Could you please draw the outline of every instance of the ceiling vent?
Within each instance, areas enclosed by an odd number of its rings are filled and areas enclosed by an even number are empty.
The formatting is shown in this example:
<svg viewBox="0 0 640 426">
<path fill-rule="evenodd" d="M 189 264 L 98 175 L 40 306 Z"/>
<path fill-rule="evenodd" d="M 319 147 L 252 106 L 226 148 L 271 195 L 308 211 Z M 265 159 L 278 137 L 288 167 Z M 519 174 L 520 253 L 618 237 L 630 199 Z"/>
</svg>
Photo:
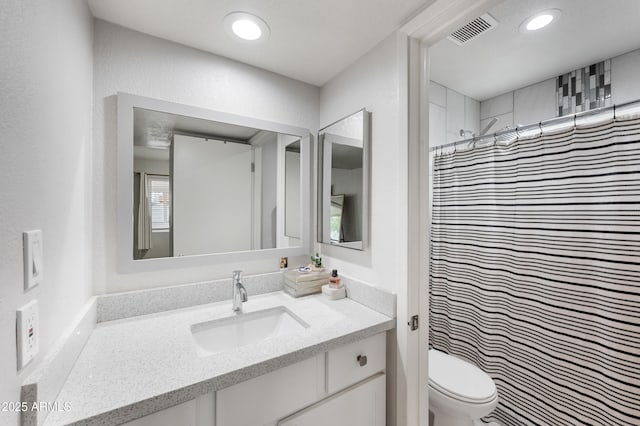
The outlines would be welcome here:
<svg viewBox="0 0 640 426">
<path fill-rule="evenodd" d="M 462 46 L 471 40 L 488 31 L 498 26 L 498 21 L 489 14 L 486 13 L 481 16 L 466 24 L 450 34 L 447 38 L 458 45 Z"/>
</svg>

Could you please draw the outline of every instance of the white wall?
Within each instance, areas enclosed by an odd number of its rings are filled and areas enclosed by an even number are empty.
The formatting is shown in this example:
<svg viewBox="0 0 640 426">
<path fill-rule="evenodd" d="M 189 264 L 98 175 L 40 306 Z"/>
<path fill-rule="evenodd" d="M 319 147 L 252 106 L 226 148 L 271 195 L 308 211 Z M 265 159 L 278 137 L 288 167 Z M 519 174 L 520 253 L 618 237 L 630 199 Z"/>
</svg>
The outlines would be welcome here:
<svg viewBox="0 0 640 426">
<path fill-rule="evenodd" d="M 363 108 L 372 113 L 371 181 L 370 232 L 368 247 L 363 252 L 323 244 L 320 249 L 326 264 L 342 273 L 393 291 L 400 284 L 405 285 L 406 275 L 406 260 L 403 254 L 406 250 L 407 188 L 407 172 L 406 141 L 399 141 L 399 93 L 396 37 L 394 33 L 321 88 L 320 99 L 320 127 L 326 126 Z"/>
<path fill-rule="evenodd" d="M 92 30 L 93 23 L 85 0 L 38 1 L 3 0 L 0 16 L 0 189 L 0 389 L 0 402 L 20 401 L 20 382 L 30 373 L 91 295 L 91 176 Z M 32 299 L 38 299 L 40 315 L 40 356 L 25 369 L 17 374 L 15 341 L 16 309 Z M 44 281 L 36 288 L 23 293 L 22 231 L 31 229 L 43 229 Z M 0 425 L 19 425 L 19 414 L 0 411 Z"/>
<path fill-rule="evenodd" d="M 150 174 L 167 175 L 167 177 L 170 173 L 170 160 L 158 160 L 142 158 L 135 158 L 134 165 L 134 172 L 142 172 Z"/>
<path fill-rule="evenodd" d="M 247 274 L 278 270 L 280 258 L 270 260 L 147 273 L 121 274 L 116 271 L 116 242 L 113 237 L 116 233 L 116 142 L 115 95 L 119 91 L 202 107 L 307 128 L 315 135 L 317 130 L 319 91 L 317 87 L 194 49 L 122 28 L 102 21 L 95 21 L 94 76 L 94 195 L 94 290 L 98 294 L 228 277 L 233 269 L 243 269 Z"/>
<path fill-rule="evenodd" d="M 408 141 L 401 111 L 404 107 L 401 103 L 401 82 L 405 80 L 400 74 L 403 58 L 401 36 L 392 34 L 320 89 L 320 128 L 324 127 L 363 108 L 371 112 L 371 167 L 370 230 L 368 247 L 361 251 L 323 244 L 317 246 L 323 257 L 323 263 L 341 273 L 394 292 L 407 286 L 408 168 Z M 396 399 L 401 405 L 406 402 L 402 392 L 405 374 L 402 355 L 406 346 L 405 337 L 391 333 L 388 345 L 387 424 L 404 424 L 405 406 L 397 406 Z M 403 318 L 401 305 L 405 304 L 406 300 L 399 300 L 399 317 Z"/>
</svg>

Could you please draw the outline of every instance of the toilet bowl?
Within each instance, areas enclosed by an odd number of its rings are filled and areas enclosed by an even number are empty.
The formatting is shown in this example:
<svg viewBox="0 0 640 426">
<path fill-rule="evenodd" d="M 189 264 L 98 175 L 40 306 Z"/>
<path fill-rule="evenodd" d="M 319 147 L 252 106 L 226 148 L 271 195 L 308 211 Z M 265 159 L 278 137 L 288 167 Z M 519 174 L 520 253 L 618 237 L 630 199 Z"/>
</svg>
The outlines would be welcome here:
<svg viewBox="0 0 640 426">
<path fill-rule="evenodd" d="M 475 421 L 491 413 L 497 405 L 498 401 L 497 389 L 492 379 L 484 372 L 474 365 L 460 359 L 437 350 L 431 349 L 429 353 L 429 408 L 433 415 L 433 422 L 430 426 L 473 426 Z"/>
</svg>

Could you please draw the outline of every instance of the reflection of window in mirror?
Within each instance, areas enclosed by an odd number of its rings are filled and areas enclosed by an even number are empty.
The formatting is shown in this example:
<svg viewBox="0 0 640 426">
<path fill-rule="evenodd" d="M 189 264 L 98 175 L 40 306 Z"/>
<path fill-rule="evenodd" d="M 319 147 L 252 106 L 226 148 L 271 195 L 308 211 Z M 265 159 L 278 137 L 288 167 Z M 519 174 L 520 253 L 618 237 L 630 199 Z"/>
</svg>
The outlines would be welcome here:
<svg viewBox="0 0 640 426">
<path fill-rule="evenodd" d="M 163 257 L 170 257 L 170 219 L 171 203 L 169 177 L 165 175 L 157 175 L 138 172 L 134 176 L 134 181 L 137 185 L 134 192 L 134 259 L 143 259 Z"/>
<path fill-rule="evenodd" d="M 165 257 L 171 256 L 170 228 L 171 203 L 169 188 L 169 174 L 170 164 L 169 146 L 168 142 L 161 146 L 134 146 L 134 180 L 133 193 L 134 206 L 133 219 L 134 247 L 134 259 L 145 259 Z"/>
<path fill-rule="evenodd" d="M 147 175 L 147 185 L 150 190 L 151 213 L 152 219 L 152 231 L 168 231 L 170 224 L 170 204 L 169 181 L 169 176 L 153 175 Z"/>
</svg>

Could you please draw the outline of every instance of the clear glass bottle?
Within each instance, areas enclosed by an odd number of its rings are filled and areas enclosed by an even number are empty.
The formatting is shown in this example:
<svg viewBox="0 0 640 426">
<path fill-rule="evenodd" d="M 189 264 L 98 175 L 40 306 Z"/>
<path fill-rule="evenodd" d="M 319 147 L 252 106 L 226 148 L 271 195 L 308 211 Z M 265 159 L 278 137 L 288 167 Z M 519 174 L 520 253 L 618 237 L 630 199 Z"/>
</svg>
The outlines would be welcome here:
<svg viewBox="0 0 640 426">
<path fill-rule="evenodd" d="M 330 287 L 333 288 L 338 288 L 341 286 L 340 281 L 341 281 L 339 275 L 338 277 L 338 273 L 337 269 L 333 269 L 331 274 L 330 281 Z"/>
</svg>

